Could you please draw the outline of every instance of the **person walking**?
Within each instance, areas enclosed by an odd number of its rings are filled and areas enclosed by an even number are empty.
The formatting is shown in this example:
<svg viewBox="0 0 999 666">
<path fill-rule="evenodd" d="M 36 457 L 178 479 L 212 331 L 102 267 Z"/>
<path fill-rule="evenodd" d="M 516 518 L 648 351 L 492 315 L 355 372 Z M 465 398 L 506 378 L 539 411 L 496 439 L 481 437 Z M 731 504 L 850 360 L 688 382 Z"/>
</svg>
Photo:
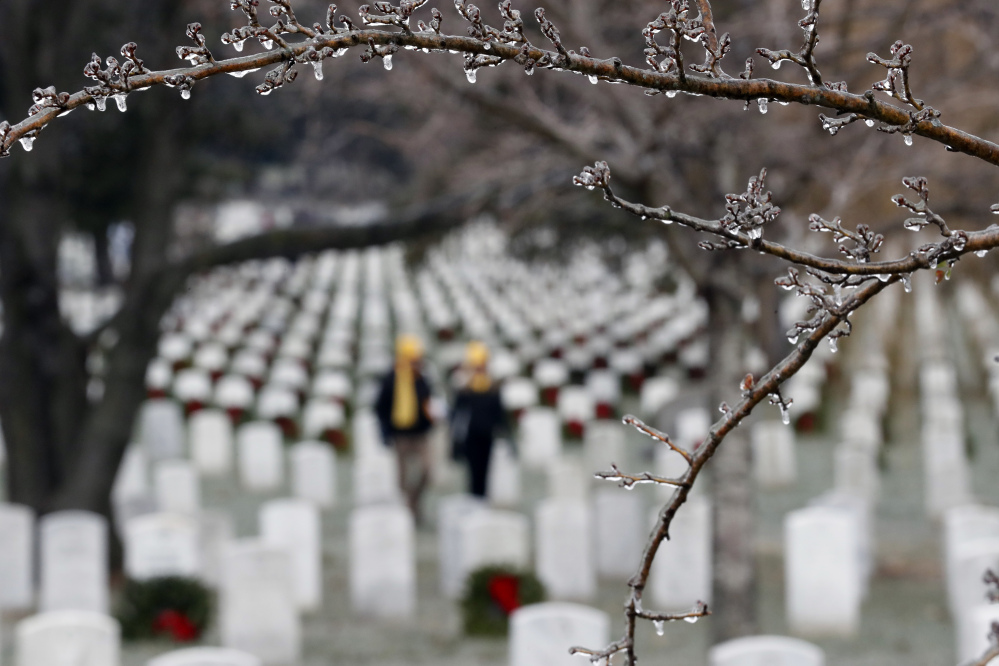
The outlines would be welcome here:
<svg viewBox="0 0 999 666">
<path fill-rule="evenodd" d="M 397 338 L 394 368 L 383 378 L 376 402 L 375 409 L 385 445 L 395 448 L 398 460 L 398 476 L 400 489 L 417 523 L 421 522 L 421 498 L 429 482 L 430 470 L 429 432 L 433 425 L 430 407 L 431 389 L 421 370 L 423 355 L 422 343 L 416 336 L 402 335 Z"/>
<path fill-rule="evenodd" d="M 474 341 L 467 344 L 463 366 L 456 377 L 458 386 L 451 415 L 452 457 L 457 460 L 464 458 L 469 468 L 469 492 L 474 496 L 485 497 L 487 493 L 487 483 L 490 460 L 494 441 L 497 435 L 509 433 L 509 427 L 498 389 L 488 373 L 489 350 L 483 343 Z"/>
</svg>

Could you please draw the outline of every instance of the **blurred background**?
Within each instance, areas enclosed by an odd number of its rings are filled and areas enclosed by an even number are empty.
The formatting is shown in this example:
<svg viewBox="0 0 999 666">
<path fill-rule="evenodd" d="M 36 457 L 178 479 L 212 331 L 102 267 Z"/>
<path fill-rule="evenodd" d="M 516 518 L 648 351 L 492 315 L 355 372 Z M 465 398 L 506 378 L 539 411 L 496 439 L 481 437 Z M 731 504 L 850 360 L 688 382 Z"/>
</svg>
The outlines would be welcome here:
<svg viewBox="0 0 999 666">
<path fill-rule="evenodd" d="M 619 195 L 713 219 L 762 167 L 782 213 L 767 237 L 833 257 L 832 240 L 807 230 L 811 212 L 886 234 L 884 256 L 901 256 L 934 235 L 904 231 L 891 199 L 906 175 L 929 178 L 933 209 L 954 228 L 983 229 L 996 187 L 985 166 L 939 147 L 854 125 L 830 137 L 812 109 L 665 96 L 543 71 L 529 78 L 514 66 L 484 69 L 469 84 L 455 55 L 402 52 L 389 70 L 348 53 L 263 99 L 252 90 L 264 73 L 200 82 L 188 101 L 167 88 L 129 95 L 126 111 L 79 111 L 46 129 L 30 151 L 0 162 L 0 420 L 4 440 L 0 553 L 1 660 L 15 664 L 19 628 L 35 611 L 82 610 L 116 615 L 126 638 L 120 663 L 144 664 L 190 632 L 162 608 L 135 634 L 122 606 L 179 594 L 206 644 L 232 643 L 226 626 L 289 626 L 271 663 L 503 663 L 512 658 L 507 636 L 467 637 L 464 579 L 475 568 L 447 554 L 463 531 L 465 468 L 448 457 L 447 413 L 467 340 L 484 341 L 513 431 L 492 458 L 517 481 L 488 502 L 524 535 L 524 552 L 501 564 L 533 572 L 550 600 L 580 602 L 608 613 L 609 635 L 593 630 L 590 648 L 618 636 L 627 579 L 661 493 L 641 486 L 628 506 L 613 504 L 625 491 L 588 478 L 614 461 L 625 471 L 683 472 L 653 441 L 614 421 L 632 412 L 693 447 L 747 372 L 759 375 L 792 349 L 786 332 L 809 306 L 772 284 L 786 269 L 768 256 L 700 251 L 695 233 L 626 216 L 570 182 L 585 164 L 608 160 Z M 705 663 L 712 644 L 754 634 L 798 635 L 823 648 L 829 664 L 955 663 L 985 649 L 989 614 L 981 574 L 998 555 L 992 479 L 999 465 L 992 398 L 996 333 L 993 256 L 960 263 L 944 276 L 916 276 L 910 294 L 896 284 L 856 317 L 854 335 L 812 360 L 785 393 L 794 400 L 786 428 L 776 407 L 763 407 L 718 453 L 672 570 L 695 573 L 662 585 L 647 607 L 709 601 L 715 614 L 697 625 L 641 626 L 639 657 Z M 822 5 L 818 59 L 825 78 L 865 91 L 886 72 L 864 59 L 871 50 L 885 57 L 896 38 L 913 45 L 912 88 L 950 124 L 988 139 L 995 134 L 998 13 L 992 2 L 846 0 Z M 126 41 L 155 69 L 171 67 L 188 22 L 200 21 L 217 59 L 231 53 L 216 37 L 244 21 L 223 2 L 0 2 L 0 119 L 21 119 L 37 86 L 77 91 L 90 54 L 116 55 Z M 371 410 L 400 333 L 420 336 L 435 412 L 433 482 L 424 499 L 426 521 L 371 552 L 402 552 L 413 600 L 386 611 L 357 601 L 357 510 L 394 504 L 395 463 L 381 445 Z M 268 504 L 290 496 L 314 506 L 320 528 L 300 550 L 318 553 L 320 578 L 300 584 L 322 592 L 281 620 L 232 620 L 232 608 L 268 606 L 267 596 L 236 601 L 210 566 L 227 550 L 204 535 L 287 543 L 266 528 Z M 642 65 L 642 29 L 666 7 L 658 1 L 546 2 L 567 46 Z M 734 35 L 726 69 L 735 76 L 758 47 L 797 50 L 802 38 L 798 1 L 714 2 L 718 30 Z M 84 602 L 53 600 L 46 561 L 73 561 L 73 539 L 64 556 L 46 555 L 46 519 L 97 515 L 94 560 L 111 564 Z M 333 232 L 416 218 L 429 220 L 389 246 L 330 251 Z M 132 551 L 169 552 L 194 529 L 197 547 L 162 563 L 129 564 L 128 522 L 154 534 Z M 566 582 L 550 577 L 583 548 L 593 568 Z M 323 469 L 319 498 L 302 489 L 299 467 Z M 775 73 L 756 55 L 756 75 L 806 81 L 790 64 Z M 326 4 L 296 2 L 301 22 L 323 21 Z M 836 547 L 859 553 L 854 568 L 833 576 Z M 488 590 L 469 599 L 505 616 Z M 827 527 L 808 507 L 838 511 Z M 448 6 L 444 31 L 464 29 Z M 847 536 L 826 547 L 819 537 L 841 529 Z M 700 48 L 689 43 L 686 62 L 701 62 Z M 151 584 L 167 574 L 180 577 L 162 590 Z M 494 6 L 486 6 L 486 23 L 501 23 Z M 186 515 L 168 526 L 147 518 Z M 278 474 L 257 484 L 254 470 Z M 531 41 L 545 43 L 530 19 Z"/>
</svg>

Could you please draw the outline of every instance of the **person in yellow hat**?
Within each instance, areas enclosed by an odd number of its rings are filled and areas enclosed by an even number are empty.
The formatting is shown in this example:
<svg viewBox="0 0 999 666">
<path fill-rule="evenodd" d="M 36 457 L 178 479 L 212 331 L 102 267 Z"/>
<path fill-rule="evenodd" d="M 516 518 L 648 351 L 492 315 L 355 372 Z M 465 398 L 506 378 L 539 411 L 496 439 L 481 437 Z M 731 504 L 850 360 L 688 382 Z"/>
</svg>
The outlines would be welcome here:
<svg viewBox="0 0 999 666">
<path fill-rule="evenodd" d="M 381 428 L 384 443 L 395 448 L 399 465 L 399 485 L 415 518 L 419 522 L 421 517 L 420 504 L 422 495 L 429 481 L 430 473 L 430 459 L 428 443 L 428 434 L 432 427 L 433 421 L 429 407 L 431 392 L 429 384 L 421 372 L 423 347 L 418 337 L 410 335 L 401 335 L 397 338 L 394 368 L 383 379 L 375 405 L 375 409 Z"/>
<path fill-rule="evenodd" d="M 467 344 L 463 366 L 457 376 L 458 387 L 451 415 L 452 458 L 466 460 L 469 471 L 469 493 L 484 498 L 487 493 L 487 483 L 490 459 L 494 441 L 498 434 L 509 432 L 509 427 L 498 389 L 488 372 L 489 349 L 482 343 L 474 341 Z"/>
</svg>

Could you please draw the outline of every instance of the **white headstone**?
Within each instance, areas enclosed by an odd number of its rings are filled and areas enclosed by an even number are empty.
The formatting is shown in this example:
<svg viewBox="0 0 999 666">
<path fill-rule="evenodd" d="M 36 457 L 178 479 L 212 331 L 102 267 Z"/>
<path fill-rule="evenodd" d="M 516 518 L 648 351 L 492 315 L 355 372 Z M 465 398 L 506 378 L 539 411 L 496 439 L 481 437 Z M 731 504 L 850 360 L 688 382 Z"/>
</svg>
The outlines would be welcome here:
<svg viewBox="0 0 999 666">
<path fill-rule="evenodd" d="M 609 471 L 611 464 L 625 465 L 625 441 L 626 427 L 618 421 L 606 420 L 597 420 L 588 424 L 584 437 L 584 460 L 583 464 L 586 472 L 590 474 L 600 471 Z"/>
<path fill-rule="evenodd" d="M 768 420 L 757 423 L 753 426 L 751 435 L 754 473 L 757 484 L 763 488 L 775 488 L 793 484 L 797 477 L 797 470 L 794 429 L 778 420 Z"/>
<path fill-rule="evenodd" d="M 197 523 L 199 539 L 199 559 L 201 570 L 201 577 L 205 583 L 213 587 L 218 587 L 221 583 L 222 577 L 223 555 L 228 544 L 235 539 L 235 530 L 231 516 L 226 512 L 215 510 L 201 511 L 197 516 Z"/>
<path fill-rule="evenodd" d="M 680 393 L 680 387 L 677 381 L 670 377 L 650 377 L 643 382 L 640 394 L 640 410 L 642 417 L 650 419 L 655 417 L 664 406 L 676 398 Z"/>
<path fill-rule="evenodd" d="M 876 501 L 880 487 L 880 481 L 876 451 L 844 443 L 837 445 L 834 454 L 834 485 L 836 490 L 846 494 L 851 494 L 870 502 Z"/>
<path fill-rule="evenodd" d="M 15 666 L 118 666 L 120 662 L 120 626 L 116 620 L 102 613 L 77 610 L 63 610 L 38 614 L 22 620 L 16 627 L 16 639 Z"/>
<path fill-rule="evenodd" d="M 226 412 L 216 409 L 204 409 L 193 414 L 188 421 L 188 433 L 191 458 L 199 472 L 208 475 L 221 475 L 229 473 L 232 469 L 233 449 L 233 431 L 231 422 Z"/>
<path fill-rule="evenodd" d="M 299 408 L 299 401 L 298 396 L 294 390 L 283 385 L 277 384 L 266 384 L 261 389 L 257 398 L 256 411 L 258 417 L 267 420 L 285 417 L 291 418 L 296 414 Z"/>
<path fill-rule="evenodd" d="M 951 508 L 944 514 L 943 535 L 944 568 L 948 591 L 948 601 L 952 616 L 956 616 L 960 609 L 960 601 L 956 596 L 956 585 L 957 572 L 955 568 L 958 551 L 972 542 L 999 538 L 999 507 L 976 505 L 965 505 Z"/>
<path fill-rule="evenodd" d="M 582 500 L 589 496 L 591 472 L 583 469 L 583 464 L 578 458 L 565 456 L 558 459 L 549 464 L 546 468 L 548 479 L 548 494 L 550 498 Z"/>
<path fill-rule="evenodd" d="M 640 494 L 613 487 L 597 489 L 594 494 L 594 537 L 596 568 L 600 576 L 618 580 L 626 580 L 636 573 L 649 532 L 643 498 Z"/>
<path fill-rule="evenodd" d="M 208 647 L 198 647 L 172 651 L 158 656 L 147 662 L 145 666 L 262 666 L 261 660 L 256 656 L 240 651 L 226 648 Z"/>
<path fill-rule="evenodd" d="M 858 535 L 855 517 L 848 512 L 834 507 L 816 506 L 790 512 L 785 518 L 785 589 L 788 624 L 793 632 L 808 635 L 826 635 L 851 636 L 858 630 L 862 595 Z"/>
<path fill-rule="evenodd" d="M 254 390 L 253 385 L 243 374 L 229 374 L 220 378 L 216 384 L 214 400 L 217 405 L 225 409 L 248 409 L 254 402 Z M 248 356 L 244 358 L 258 359 L 258 356 Z M 263 373 L 263 366 L 259 370 Z M 260 375 L 250 374 L 255 377 Z"/>
<path fill-rule="evenodd" d="M 17 504 L 0 503 L 0 612 L 9 609 L 24 609 L 30 607 L 34 600 L 34 535 L 35 519 L 34 512 L 28 507 Z"/>
<path fill-rule="evenodd" d="M 536 406 L 539 402 L 537 385 L 531 379 L 522 377 L 511 377 L 503 382 L 500 390 L 502 403 L 507 410 L 514 411 Z"/>
<path fill-rule="evenodd" d="M 200 480 L 192 463 L 186 460 L 164 460 L 156 463 L 154 469 L 154 485 L 157 505 L 160 511 L 194 514 L 200 509 L 201 501 Z"/>
<path fill-rule="evenodd" d="M 379 444 L 381 448 L 355 458 L 352 469 L 353 487 L 353 497 L 355 505 L 361 505 L 399 502 L 401 498 L 398 477 L 398 465 L 395 450 L 383 447 Z"/>
<path fill-rule="evenodd" d="M 203 406 L 210 400 L 212 393 L 212 380 L 207 370 L 201 368 L 193 367 L 180 370 L 175 376 L 173 382 L 173 392 L 177 399 L 185 403 L 196 402 Z"/>
<path fill-rule="evenodd" d="M 957 662 L 963 664 L 973 662 L 977 662 L 992 645 L 990 638 L 993 623 L 999 622 L 999 605 L 979 602 L 979 604 L 965 610 L 960 617 L 955 620 L 957 644 Z M 993 659 L 988 662 L 992 666 L 997 663 L 997 659 Z"/>
<path fill-rule="evenodd" d="M 151 460 L 158 460 L 183 457 L 185 450 L 183 410 L 177 402 L 167 399 L 153 399 L 145 402 L 140 410 L 139 417 L 139 437 Z"/>
<path fill-rule="evenodd" d="M 230 544 L 224 551 L 219 606 L 219 623 L 222 646 L 247 652 L 256 656 L 265 664 L 287 664 L 297 662 L 301 651 L 301 627 L 293 595 L 292 568 L 290 556 L 286 549 L 267 545 L 255 540 L 240 540 Z"/>
<path fill-rule="evenodd" d="M 858 569 L 861 577 L 860 582 L 862 597 L 866 598 L 869 585 L 869 580 L 874 571 L 875 560 L 874 549 L 875 534 L 874 515 L 871 503 L 861 495 L 836 489 L 810 500 L 807 506 L 821 506 L 839 509 L 846 512 L 851 516 L 856 533 Z"/>
<path fill-rule="evenodd" d="M 303 411 L 302 422 L 303 433 L 305 437 L 314 438 L 322 437 L 328 431 L 335 431 L 343 429 L 345 417 L 344 409 L 339 403 L 333 402 L 328 399 L 319 398 L 311 400 L 307 403 Z"/>
<path fill-rule="evenodd" d="M 497 507 L 514 508 L 521 502 L 520 466 L 508 441 L 498 440 L 494 443 L 487 479 L 487 494 L 490 504 Z"/>
<path fill-rule="evenodd" d="M 923 422 L 922 437 L 926 511 L 931 516 L 939 516 L 949 508 L 969 503 L 970 495 L 969 472 L 964 443 L 963 425 L 954 426 L 945 419 L 929 418 Z"/>
<path fill-rule="evenodd" d="M 529 527 L 527 517 L 521 514 L 509 511 L 488 510 L 473 513 L 464 520 L 459 529 L 459 577 L 463 584 L 468 575 L 478 569 L 488 565 L 509 566 L 520 569 L 529 568 L 530 561 Z"/>
<path fill-rule="evenodd" d="M 486 509 L 486 505 L 482 499 L 468 494 L 456 494 L 442 497 L 439 501 L 437 508 L 438 558 L 440 577 L 440 587 L 442 595 L 449 599 L 457 599 L 462 595 L 464 582 L 461 577 L 460 560 L 461 547 L 460 540 L 462 523 L 472 514 Z"/>
<path fill-rule="evenodd" d="M 559 457 L 562 447 L 561 425 L 558 416 L 554 410 L 543 408 L 532 408 L 525 411 L 520 422 L 520 426 L 518 451 L 521 459 L 526 466 L 537 468 L 542 468 Z"/>
<path fill-rule="evenodd" d="M 670 539 L 662 542 L 653 563 L 649 583 L 653 599 L 657 606 L 667 611 L 687 611 L 700 601 L 710 605 L 712 590 L 712 526 L 710 502 L 706 498 L 692 497 L 677 511 L 670 528 Z M 658 509 L 653 512 L 653 522 L 658 519 Z"/>
<path fill-rule="evenodd" d="M 131 443 L 127 448 L 117 473 L 112 491 L 112 496 L 116 502 L 122 502 L 131 499 L 148 497 L 150 493 L 150 485 L 148 476 L 147 455 L 143 447 Z"/>
<path fill-rule="evenodd" d="M 621 387 L 620 378 L 617 373 L 611 370 L 592 370 L 587 374 L 586 381 L 586 388 L 596 403 L 605 405 L 614 406 L 620 401 L 621 393 Z"/>
<path fill-rule="evenodd" d="M 321 521 L 318 507 L 310 501 L 301 499 L 278 499 L 263 504 L 259 514 L 261 538 L 265 543 L 287 549 L 291 557 L 294 597 L 299 610 L 316 610 L 322 605 L 322 556 Z"/>
<path fill-rule="evenodd" d="M 569 654 L 569 647 L 577 646 L 601 650 L 609 642 L 610 618 L 605 612 L 586 606 L 562 602 L 547 602 L 520 607 L 510 616 L 509 661 L 510 666 L 578 666 L 582 661 L 579 656 Z"/>
<path fill-rule="evenodd" d="M 415 609 L 416 591 L 416 571 L 413 518 L 408 509 L 401 505 L 387 504 L 362 507 L 354 510 L 350 517 L 349 536 L 350 558 L 350 588 L 352 607 L 359 614 L 383 618 L 411 616 Z"/>
<path fill-rule="evenodd" d="M 109 604 L 108 575 L 108 527 L 106 519 L 95 513 L 74 510 L 55 512 L 42 517 L 39 521 L 41 578 L 39 607 L 41 611 L 75 610 L 102 613 L 107 611 Z"/>
<path fill-rule="evenodd" d="M 134 518 L 124 525 L 124 561 L 126 574 L 132 579 L 143 580 L 164 576 L 174 576 L 197 577 L 200 572 L 200 558 L 197 522 L 192 516 L 178 513 L 154 513 Z"/>
<path fill-rule="evenodd" d="M 584 425 L 595 418 L 595 403 L 593 398 L 586 388 L 577 386 L 567 386 L 560 391 L 558 399 L 558 412 L 562 421 L 567 423 L 576 422 Z"/>
<path fill-rule="evenodd" d="M 675 431 L 673 439 L 675 443 L 690 451 L 694 450 L 707 435 L 711 425 L 711 416 L 707 409 L 701 408 L 689 408 L 678 412 L 675 421 Z"/>
<path fill-rule="evenodd" d="M 576 601 L 590 601 L 596 594 L 596 572 L 592 555 L 592 530 L 590 510 L 583 500 L 545 499 L 537 505 L 535 525 L 536 561 L 535 570 L 550 599 Z"/>
<path fill-rule="evenodd" d="M 986 602 L 988 588 L 983 579 L 984 574 L 990 569 L 999 574 L 999 538 L 983 538 L 959 543 L 955 546 L 953 566 L 948 584 L 949 596 L 952 600 L 954 616 L 958 624 L 970 609 Z"/>
<path fill-rule="evenodd" d="M 241 483 L 245 489 L 256 491 L 270 491 L 277 490 L 283 482 L 284 474 L 283 442 L 281 430 L 276 424 L 268 421 L 257 421 L 243 424 L 237 432 L 238 466 Z"/>
<path fill-rule="evenodd" d="M 761 635 L 735 639 L 717 644 L 709 650 L 708 666 L 825 666 L 824 652 L 818 646 L 802 640 L 783 636 Z"/>
<path fill-rule="evenodd" d="M 354 413 L 352 421 L 352 440 L 355 456 L 361 457 L 370 452 L 381 452 L 384 448 L 377 418 L 373 411 L 365 409 Z"/>
<path fill-rule="evenodd" d="M 311 501 L 323 509 L 334 507 L 336 501 L 336 455 L 328 443 L 314 441 L 304 441 L 293 445 L 289 450 L 289 462 L 291 469 L 291 482 L 292 494 L 296 497 Z"/>
</svg>

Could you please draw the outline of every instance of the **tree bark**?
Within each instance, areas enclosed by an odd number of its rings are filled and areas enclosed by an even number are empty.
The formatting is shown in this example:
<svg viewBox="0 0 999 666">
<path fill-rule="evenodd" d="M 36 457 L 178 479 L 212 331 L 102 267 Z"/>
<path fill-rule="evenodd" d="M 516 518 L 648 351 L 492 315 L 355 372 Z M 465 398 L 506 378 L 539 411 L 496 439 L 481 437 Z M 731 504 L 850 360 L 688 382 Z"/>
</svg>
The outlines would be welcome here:
<svg viewBox="0 0 999 666">
<path fill-rule="evenodd" d="M 754 490 L 751 472 L 751 450 L 744 428 L 733 430 L 719 448 L 710 464 L 713 495 L 713 541 L 714 573 L 712 622 L 715 643 L 757 633 L 758 628 L 756 602 L 756 567 L 754 545 Z M 714 406 L 726 400 L 731 403 L 743 377 L 745 339 L 741 318 L 741 304 L 731 291 L 712 285 L 705 293 L 709 307 L 709 336 L 711 345 L 712 399 Z"/>
</svg>

